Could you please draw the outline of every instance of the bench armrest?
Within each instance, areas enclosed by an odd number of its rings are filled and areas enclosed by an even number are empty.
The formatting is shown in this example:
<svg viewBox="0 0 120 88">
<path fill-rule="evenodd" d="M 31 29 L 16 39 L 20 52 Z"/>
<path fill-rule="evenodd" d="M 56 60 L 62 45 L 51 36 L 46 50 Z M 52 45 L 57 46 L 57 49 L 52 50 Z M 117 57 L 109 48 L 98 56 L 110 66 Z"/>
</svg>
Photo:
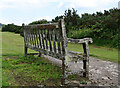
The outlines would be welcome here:
<svg viewBox="0 0 120 88">
<path fill-rule="evenodd" d="M 89 43 L 93 43 L 93 42 L 92 38 L 88 38 L 78 39 L 67 38 L 67 42 L 72 43 L 85 43 L 87 41 Z"/>
</svg>

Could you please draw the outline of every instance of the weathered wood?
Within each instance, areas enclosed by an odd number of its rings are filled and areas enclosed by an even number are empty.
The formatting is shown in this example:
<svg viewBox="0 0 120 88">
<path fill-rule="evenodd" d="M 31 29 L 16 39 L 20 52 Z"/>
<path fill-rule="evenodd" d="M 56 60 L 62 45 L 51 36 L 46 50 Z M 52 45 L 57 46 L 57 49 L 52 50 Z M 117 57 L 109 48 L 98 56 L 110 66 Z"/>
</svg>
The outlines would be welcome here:
<svg viewBox="0 0 120 88">
<path fill-rule="evenodd" d="M 43 34 L 43 30 L 41 30 L 41 35 L 42 41 L 43 49 L 45 49 L 45 46 Z"/>
<path fill-rule="evenodd" d="M 36 38 L 35 33 L 35 29 L 33 29 L 33 37 L 34 47 L 36 47 Z"/>
<path fill-rule="evenodd" d="M 52 50 L 51 38 L 50 31 L 48 29 L 48 37 L 50 38 L 48 38 L 50 50 L 51 52 Z"/>
<path fill-rule="evenodd" d="M 48 30 L 44 29 L 45 40 L 46 44 L 46 48 L 48 51 L 48 46 L 47 35 L 47 31 Z"/>
<path fill-rule="evenodd" d="M 25 42 L 24 46 L 24 50 L 25 54 L 24 54 L 26 57 L 27 53 L 27 44 L 26 43 L 27 41 L 26 36 L 27 38 L 26 34 L 26 30 L 23 28 L 25 27 L 24 23 L 22 24 L 24 35 L 24 42 Z"/>
<path fill-rule="evenodd" d="M 24 26 L 24 22 L 22 25 L 24 36 L 24 45 L 26 45 L 26 31 L 25 33 L 26 30 L 24 28 L 25 24 Z"/>
<path fill-rule="evenodd" d="M 26 34 L 25 33 L 26 41 L 26 45 L 28 45 L 28 37 L 27 30 L 25 30 Z"/>
<path fill-rule="evenodd" d="M 64 22 L 65 21 L 61 20 L 59 22 L 60 35 L 61 35 L 63 40 L 62 41 L 62 56 L 63 54 L 62 63 L 62 80 L 61 84 L 64 85 L 65 83 L 65 68 L 66 70 L 65 65 L 65 58 L 67 50 L 66 49 L 66 33 L 65 29 Z"/>
<path fill-rule="evenodd" d="M 54 52 L 56 55 L 56 46 L 55 35 L 55 31 L 54 28 L 52 32 L 53 38 L 53 46 Z"/>
<path fill-rule="evenodd" d="M 32 46 L 34 46 L 34 40 L 33 33 L 33 29 L 31 29 L 31 34 L 32 42 L 31 40 Z"/>
<path fill-rule="evenodd" d="M 87 38 L 79 39 L 75 39 L 67 38 L 67 41 L 70 43 L 83 43 L 88 42 L 92 43 L 93 42 L 92 38 Z"/>
<path fill-rule="evenodd" d="M 25 56 L 27 56 L 27 53 L 28 47 L 26 47 L 24 48 Z"/>
<path fill-rule="evenodd" d="M 60 33 L 58 28 L 56 33 L 57 37 L 57 41 L 58 49 L 58 53 L 61 54 L 61 49 L 60 44 L 60 40 L 59 40 L 61 36 L 60 36 L 59 32 Z"/>
<path fill-rule="evenodd" d="M 58 28 L 58 23 L 50 23 L 46 24 L 42 24 L 30 25 L 24 26 L 26 27 L 30 27 L 36 29 L 53 29 Z"/>
<path fill-rule="evenodd" d="M 38 34 L 38 30 L 36 30 L 36 35 L 35 33 L 36 37 L 37 46 L 39 49 L 39 44 L 38 40 L 39 42 Z"/>
<path fill-rule="evenodd" d="M 29 35 L 30 43 L 29 41 L 30 45 L 29 43 L 30 46 L 32 41 L 31 38 L 31 30 L 29 28 Z"/>
<path fill-rule="evenodd" d="M 42 48 L 42 43 L 40 30 L 39 28 L 38 32 L 39 30 L 38 34 L 39 32 L 39 41 L 40 47 L 38 48 Z"/>
<path fill-rule="evenodd" d="M 88 53 L 89 55 L 88 44 L 87 42 L 85 43 L 83 43 L 84 56 L 83 54 L 84 58 L 83 63 L 83 68 L 85 71 L 83 74 L 84 77 L 88 77 L 89 75 L 88 76 L 89 70 L 89 57 Z"/>
<path fill-rule="evenodd" d="M 28 29 L 28 44 L 31 45 L 30 42 L 31 44 L 30 33 L 30 29 Z"/>
<path fill-rule="evenodd" d="M 29 46 L 29 30 L 27 28 L 27 43 Z"/>
<path fill-rule="evenodd" d="M 79 60 L 83 60 L 83 75 L 84 77 L 88 77 L 89 71 L 89 50 L 88 45 L 89 41 L 91 43 L 93 42 L 91 38 L 77 39 L 73 39 L 69 38 L 67 39 L 66 35 L 66 31 L 65 27 L 64 20 L 61 20 L 57 23 L 45 24 L 29 25 L 24 26 L 23 24 L 24 35 L 25 49 L 25 55 L 29 55 L 27 53 L 27 48 L 29 48 L 31 49 L 39 52 L 39 56 L 41 56 L 41 54 L 43 54 L 51 56 L 55 58 L 61 59 L 62 61 L 62 77 L 61 84 L 63 85 L 65 84 L 65 80 L 67 76 L 66 74 L 67 65 L 69 57 L 68 53 L 74 54 L 73 58 L 74 57 L 79 58 L 77 59 L 81 58 L 83 58 Z M 83 47 L 84 53 L 76 53 L 75 55 L 75 52 L 69 52 L 67 48 L 67 42 L 74 43 L 82 43 L 83 45 Z"/>
</svg>

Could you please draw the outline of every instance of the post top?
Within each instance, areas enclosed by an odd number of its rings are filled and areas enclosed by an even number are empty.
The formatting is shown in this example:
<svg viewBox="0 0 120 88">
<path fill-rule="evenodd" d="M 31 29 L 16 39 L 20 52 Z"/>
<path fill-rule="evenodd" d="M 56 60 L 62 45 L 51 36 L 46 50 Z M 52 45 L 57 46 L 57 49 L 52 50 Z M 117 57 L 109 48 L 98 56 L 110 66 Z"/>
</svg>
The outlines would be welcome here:
<svg viewBox="0 0 120 88">
<path fill-rule="evenodd" d="M 22 23 L 22 27 L 23 26 L 26 24 Z"/>
</svg>

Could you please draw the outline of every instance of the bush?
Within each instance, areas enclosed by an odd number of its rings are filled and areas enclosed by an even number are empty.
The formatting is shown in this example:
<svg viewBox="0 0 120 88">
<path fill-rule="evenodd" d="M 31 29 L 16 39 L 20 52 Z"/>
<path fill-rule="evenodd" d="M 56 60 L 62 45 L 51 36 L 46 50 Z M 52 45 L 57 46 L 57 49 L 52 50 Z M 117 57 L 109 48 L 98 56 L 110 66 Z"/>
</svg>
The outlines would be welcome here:
<svg viewBox="0 0 120 88">
<path fill-rule="evenodd" d="M 93 39 L 94 43 L 95 44 L 101 46 L 107 46 L 115 48 L 118 48 L 119 45 L 118 45 L 120 41 L 118 38 L 119 38 L 118 35 L 118 33 L 117 33 L 113 35 L 113 33 L 108 31 L 106 30 L 108 29 L 104 30 L 102 28 L 100 29 L 96 28 L 98 29 L 83 28 L 85 29 L 74 30 L 70 30 L 70 31 L 71 32 L 67 33 L 67 37 L 70 38 L 79 39 L 89 37 Z"/>
<path fill-rule="evenodd" d="M 71 30 L 68 34 L 67 36 L 70 38 L 78 39 L 88 37 L 92 37 L 91 34 L 92 30 L 91 32 L 91 29 L 86 29 L 88 28 L 84 29 L 86 28 L 82 29 L 76 30 Z"/>
<path fill-rule="evenodd" d="M 2 29 L 2 32 L 7 31 L 8 32 L 12 32 L 20 34 L 22 37 L 23 35 L 23 33 L 22 26 L 18 26 L 13 24 L 7 24 L 9 25 L 5 25 Z"/>
</svg>

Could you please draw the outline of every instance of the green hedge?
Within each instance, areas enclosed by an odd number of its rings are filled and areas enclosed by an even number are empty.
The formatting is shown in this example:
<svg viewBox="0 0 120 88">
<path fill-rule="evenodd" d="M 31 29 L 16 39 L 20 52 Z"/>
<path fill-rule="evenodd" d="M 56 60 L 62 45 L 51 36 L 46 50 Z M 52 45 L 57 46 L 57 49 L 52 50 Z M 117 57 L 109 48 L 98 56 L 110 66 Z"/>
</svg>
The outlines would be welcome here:
<svg viewBox="0 0 120 88">
<path fill-rule="evenodd" d="M 78 39 L 89 37 L 93 39 L 94 44 L 102 46 L 107 46 L 115 48 L 118 48 L 119 45 L 118 44 L 120 41 L 118 35 L 118 33 L 117 33 L 113 35 L 113 33 L 108 31 L 104 31 L 103 29 L 97 29 L 83 28 L 85 29 L 71 30 L 68 34 L 67 32 L 67 37 L 71 38 Z"/>
<path fill-rule="evenodd" d="M 9 25 L 5 25 L 2 29 L 2 32 L 8 31 L 6 32 L 12 32 L 20 34 L 21 36 L 25 36 L 23 34 L 22 26 L 18 26 L 13 24 L 7 24 Z"/>
</svg>

